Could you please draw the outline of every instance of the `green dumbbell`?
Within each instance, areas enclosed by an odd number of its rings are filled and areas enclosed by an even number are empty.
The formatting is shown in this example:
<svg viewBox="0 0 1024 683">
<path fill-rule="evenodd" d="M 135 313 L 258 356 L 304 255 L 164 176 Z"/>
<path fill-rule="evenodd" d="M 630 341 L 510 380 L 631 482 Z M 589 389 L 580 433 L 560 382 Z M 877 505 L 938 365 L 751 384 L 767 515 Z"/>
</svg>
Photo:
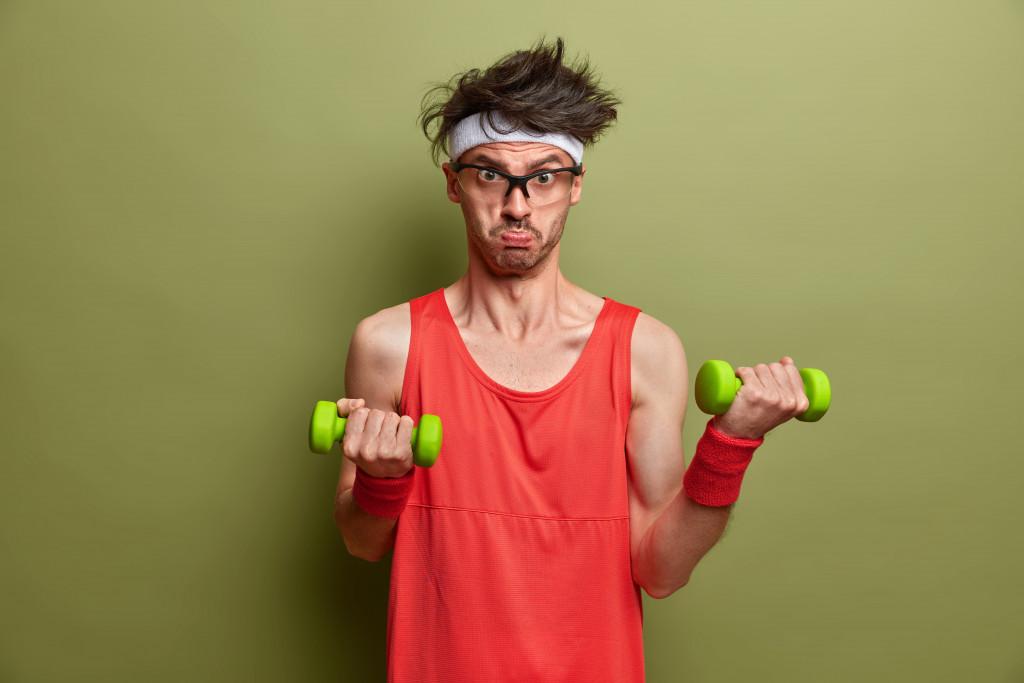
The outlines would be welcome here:
<svg viewBox="0 0 1024 683">
<path fill-rule="evenodd" d="M 724 414 L 729 408 L 743 383 L 726 361 L 710 360 L 703 364 L 698 373 L 695 385 L 695 399 L 700 410 L 708 414 L 717 415 Z M 804 386 L 804 391 L 809 401 L 809 409 L 795 418 L 805 422 L 818 421 L 829 410 L 831 396 L 830 385 L 826 374 L 818 369 L 804 368 L 799 370 Z"/>
<path fill-rule="evenodd" d="M 336 403 L 328 401 L 318 401 L 311 418 L 309 430 L 309 446 L 312 451 L 318 453 L 329 453 L 335 441 L 340 441 L 343 437 L 347 420 L 339 416 Z M 414 457 L 414 464 L 420 467 L 430 467 L 437 461 L 442 441 L 442 428 L 440 418 L 435 415 L 422 415 L 418 427 L 413 427 L 411 441 Z"/>
</svg>

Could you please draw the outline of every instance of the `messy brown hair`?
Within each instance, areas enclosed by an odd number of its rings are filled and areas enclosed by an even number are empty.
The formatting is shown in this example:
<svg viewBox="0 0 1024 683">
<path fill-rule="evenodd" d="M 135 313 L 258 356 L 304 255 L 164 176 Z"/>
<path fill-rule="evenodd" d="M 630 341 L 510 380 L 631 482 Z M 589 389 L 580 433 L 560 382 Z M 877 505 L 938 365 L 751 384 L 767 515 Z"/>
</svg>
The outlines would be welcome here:
<svg viewBox="0 0 1024 683">
<path fill-rule="evenodd" d="M 611 91 L 600 87 L 599 80 L 586 58 L 571 64 L 563 64 L 564 46 L 562 38 L 557 38 L 554 44 L 548 46 L 543 39 L 531 49 L 510 53 L 485 70 L 471 69 L 431 88 L 423 99 L 419 120 L 424 133 L 431 143 L 431 154 L 436 164 L 448 154 L 448 136 L 454 126 L 462 119 L 479 112 L 499 112 L 512 129 L 506 131 L 489 114 L 490 124 L 502 133 L 525 128 L 544 133 L 561 133 L 574 136 L 589 147 L 615 122 L 620 101 Z"/>
</svg>

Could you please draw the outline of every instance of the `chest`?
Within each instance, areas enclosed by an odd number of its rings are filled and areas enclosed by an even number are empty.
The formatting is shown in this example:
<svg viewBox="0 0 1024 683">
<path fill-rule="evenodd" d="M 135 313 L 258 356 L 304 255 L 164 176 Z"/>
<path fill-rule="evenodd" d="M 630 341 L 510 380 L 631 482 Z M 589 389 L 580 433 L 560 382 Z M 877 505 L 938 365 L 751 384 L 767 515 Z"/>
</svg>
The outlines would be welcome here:
<svg viewBox="0 0 1024 683">
<path fill-rule="evenodd" d="M 536 392 L 550 388 L 563 379 L 580 359 L 593 329 L 592 322 L 585 325 L 513 340 L 497 334 L 486 335 L 466 330 L 459 330 L 467 349 L 475 362 L 486 375 L 496 382 L 510 389 L 527 392 Z"/>
</svg>

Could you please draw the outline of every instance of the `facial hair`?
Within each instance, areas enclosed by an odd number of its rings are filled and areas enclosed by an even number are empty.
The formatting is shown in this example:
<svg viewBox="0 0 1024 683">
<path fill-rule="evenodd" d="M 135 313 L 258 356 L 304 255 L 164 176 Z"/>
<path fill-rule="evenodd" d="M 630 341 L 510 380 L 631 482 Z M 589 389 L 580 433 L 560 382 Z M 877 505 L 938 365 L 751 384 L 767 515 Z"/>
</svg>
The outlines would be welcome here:
<svg viewBox="0 0 1024 683">
<path fill-rule="evenodd" d="M 474 217 L 466 215 L 471 240 L 485 260 L 498 272 L 509 273 L 526 274 L 546 262 L 554 249 L 559 243 L 563 233 L 569 206 L 564 211 L 552 219 L 552 229 L 548 239 L 544 242 L 542 233 L 527 220 L 519 221 L 508 220 L 490 228 Z M 508 231 L 519 231 L 531 234 L 536 241 L 535 248 L 508 248 L 500 243 L 501 234 Z"/>
</svg>

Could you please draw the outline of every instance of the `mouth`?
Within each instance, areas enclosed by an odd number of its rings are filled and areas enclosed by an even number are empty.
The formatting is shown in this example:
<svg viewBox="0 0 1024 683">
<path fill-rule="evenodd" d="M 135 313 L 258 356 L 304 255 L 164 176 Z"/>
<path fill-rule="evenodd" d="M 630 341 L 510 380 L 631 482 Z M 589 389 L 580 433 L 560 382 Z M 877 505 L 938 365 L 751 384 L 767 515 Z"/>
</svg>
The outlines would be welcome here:
<svg viewBox="0 0 1024 683">
<path fill-rule="evenodd" d="M 533 235 L 528 232 L 522 231 L 509 231 L 501 233 L 501 237 L 502 241 L 511 247 L 524 247 L 529 245 L 534 240 Z"/>
</svg>

